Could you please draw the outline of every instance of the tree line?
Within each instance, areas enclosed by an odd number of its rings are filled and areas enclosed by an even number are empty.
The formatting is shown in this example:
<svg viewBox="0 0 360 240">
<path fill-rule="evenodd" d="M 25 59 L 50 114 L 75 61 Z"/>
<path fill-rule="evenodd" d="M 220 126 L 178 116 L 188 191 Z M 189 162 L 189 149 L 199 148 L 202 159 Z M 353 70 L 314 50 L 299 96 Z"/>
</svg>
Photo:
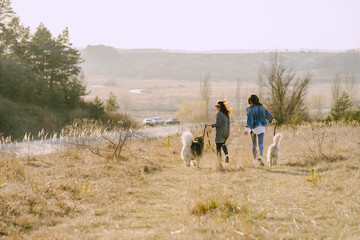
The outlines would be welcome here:
<svg viewBox="0 0 360 240">
<path fill-rule="evenodd" d="M 91 102 L 85 102 L 82 97 L 87 94 L 85 85 L 83 72 L 80 65 L 83 61 L 79 50 L 75 49 L 70 41 L 68 28 L 64 29 L 58 36 L 54 37 L 49 30 L 41 22 L 33 35 L 30 31 L 30 28 L 23 25 L 12 9 L 10 0 L 0 0 L 0 136 L 11 136 L 16 139 L 21 138 L 27 132 L 35 133 L 43 129 L 48 132 L 58 132 L 66 125 L 77 119 L 87 118 L 105 121 L 112 120 L 117 121 L 125 117 L 120 114 L 105 112 L 109 111 L 116 111 L 119 107 L 116 103 L 116 97 L 111 95 L 105 106 L 98 98 Z"/>
<path fill-rule="evenodd" d="M 65 29 L 58 37 L 53 37 L 49 30 L 41 23 L 34 34 L 30 34 L 30 29 L 21 24 L 19 17 L 17 17 L 12 9 L 10 0 L 0 0 L 0 95 L 17 103 L 34 104 L 52 109 L 66 109 L 78 107 L 82 102 L 81 97 L 85 95 L 86 91 L 83 81 L 83 74 L 79 64 L 83 61 L 78 50 L 72 47 L 69 37 L 68 29 Z"/>
</svg>

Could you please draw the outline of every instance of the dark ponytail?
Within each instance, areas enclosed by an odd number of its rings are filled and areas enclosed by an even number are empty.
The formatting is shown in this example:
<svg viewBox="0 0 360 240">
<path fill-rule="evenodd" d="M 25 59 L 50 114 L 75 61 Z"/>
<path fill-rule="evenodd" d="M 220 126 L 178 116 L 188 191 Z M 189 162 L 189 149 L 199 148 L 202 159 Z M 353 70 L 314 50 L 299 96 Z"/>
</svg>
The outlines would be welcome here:
<svg viewBox="0 0 360 240">
<path fill-rule="evenodd" d="M 248 105 L 262 105 L 262 103 L 260 103 L 258 96 L 254 94 L 253 94 L 249 96 L 248 101 Z"/>
<path fill-rule="evenodd" d="M 220 111 L 224 113 L 225 115 L 229 117 L 231 113 L 231 109 L 229 103 L 225 100 L 220 100 L 222 101 L 217 101 L 217 104 L 221 105 L 220 106 Z"/>
</svg>

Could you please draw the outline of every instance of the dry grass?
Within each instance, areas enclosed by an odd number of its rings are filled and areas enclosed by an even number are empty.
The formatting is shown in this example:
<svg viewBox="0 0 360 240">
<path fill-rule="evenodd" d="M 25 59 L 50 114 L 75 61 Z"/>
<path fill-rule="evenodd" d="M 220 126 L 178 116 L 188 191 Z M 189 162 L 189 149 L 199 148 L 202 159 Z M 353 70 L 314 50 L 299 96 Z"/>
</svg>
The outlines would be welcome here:
<svg viewBox="0 0 360 240">
<path fill-rule="evenodd" d="M 180 158 L 181 143 L 179 135 L 169 137 L 170 145 L 164 145 L 168 138 L 130 142 L 129 147 L 124 153 L 127 160 L 116 160 L 100 158 L 84 150 L 70 149 L 57 154 L 24 158 L 8 157 L 0 160 L 0 236 L 6 239 L 270 239 L 326 238 L 335 239 L 357 239 L 360 234 L 359 225 L 360 205 L 360 169 L 360 128 L 352 126 L 334 126 L 326 128 L 320 156 L 312 156 L 303 136 L 313 148 L 317 150 L 317 133 L 311 126 L 307 125 L 292 129 L 280 128 L 277 132 L 282 132 L 281 153 L 278 166 L 270 168 L 253 165 L 251 157 L 251 142 L 248 136 L 243 136 L 243 127 L 232 126 L 232 134 L 228 145 L 231 158 L 228 164 L 223 163 L 224 171 L 211 172 L 211 163 L 217 158 L 211 150 L 205 154 L 202 163 L 202 169 L 186 168 Z M 315 185 L 305 180 L 310 177 L 310 168 L 315 169 L 315 174 L 320 174 L 321 178 Z M 271 144 L 271 126 L 265 138 L 265 149 Z M 202 128 L 198 128 L 193 135 L 201 135 Z"/>
</svg>

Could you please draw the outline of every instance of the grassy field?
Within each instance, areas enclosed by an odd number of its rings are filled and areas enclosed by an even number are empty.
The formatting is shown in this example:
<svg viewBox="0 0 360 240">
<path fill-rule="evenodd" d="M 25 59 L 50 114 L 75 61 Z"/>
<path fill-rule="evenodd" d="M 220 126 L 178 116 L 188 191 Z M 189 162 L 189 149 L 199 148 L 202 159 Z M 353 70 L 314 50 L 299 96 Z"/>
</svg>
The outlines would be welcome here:
<svg viewBox="0 0 360 240">
<path fill-rule="evenodd" d="M 360 235 L 359 221 L 360 207 L 360 149 L 360 127 L 336 125 L 327 127 L 316 125 L 307 125 L 294 128 L 277 128 L 283 135 L 279 165 L 274 167 L 261 167 L 253 164 L 251 156 L 251 142 L 249 137 L 243 135 L 244 126 L 233 126 L 229 141 L 230 163 L 223 163 L 224 171 L 211 172 L 211 163 L 216 159 L 214 153 L 208 150 L 204 155 L 201 169 L 185 168 L 180 156 L 181 146 L 180 135 L 171 136 L 169 146 L 166 138 L 129 142 L 122 160 L 103 159 L 87 151 L 71 147 L 55 155 L 0 158 L 0 238 L 9 239 L 285 239 L 357 239 Z M 269 127 L 265 140 L 265 151 L 272 141 L 272 127 Z M 192 128 L 193 135 L 201 135 L 202 128 Z M 211 143 L 214 143 L 214 132 L 211 132 Z M 315 171 L 314 175 L 309 174 L 312 167 Z"/>
</svg>

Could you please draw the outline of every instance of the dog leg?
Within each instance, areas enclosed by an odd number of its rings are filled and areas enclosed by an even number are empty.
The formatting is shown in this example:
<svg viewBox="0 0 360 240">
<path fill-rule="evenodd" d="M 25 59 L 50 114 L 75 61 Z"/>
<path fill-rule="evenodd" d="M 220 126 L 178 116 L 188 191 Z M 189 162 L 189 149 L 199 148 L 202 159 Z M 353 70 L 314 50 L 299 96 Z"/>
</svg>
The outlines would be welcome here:
<svg viewBox="0 0 360 240">
<path fill-rule="evenodd" d="M 269 156 L 269 160 L 268 158 L 269 163 L 269 167 L 273 166 L 272 165 L 273 156 L 270 152 Z"/>
<path fill-rule="evenodd" d="M 270 152 L 271 147 L 271 145 L 268 149 L 267 154 L 267 162 L 269 166 L 270 168 L 271 166 L 271 150 Z"/>
<path fill-rule="evenodd" d="M 186 157 L 182 157 L 182 159 L 186 168 L 187 165 L 187 161 Z"/>
<path fill-rule="evenodd" d="M 200 168 L 201 159 L 197 159 L 197 168 Z"/>
<path fill-rule="evenodd" d="M 273 155 L 272 160 L 272 166 L 275 166 L 276 164 L 276 160 L 275 162 L 276 156 L 277 155 Z"/>
</svg>

